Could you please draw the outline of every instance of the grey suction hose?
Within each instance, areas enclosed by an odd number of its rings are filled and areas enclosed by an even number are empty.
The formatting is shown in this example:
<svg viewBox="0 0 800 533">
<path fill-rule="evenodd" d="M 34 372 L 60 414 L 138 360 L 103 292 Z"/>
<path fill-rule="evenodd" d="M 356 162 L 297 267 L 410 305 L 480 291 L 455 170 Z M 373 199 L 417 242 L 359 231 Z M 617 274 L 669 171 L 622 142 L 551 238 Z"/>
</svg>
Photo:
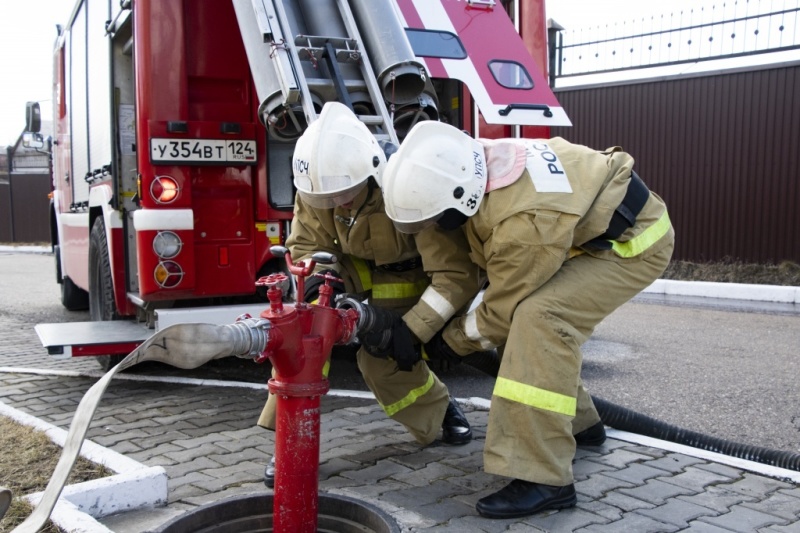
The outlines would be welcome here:
<svg viewBox="0 0 800 533">
<path fill-rule="evenodd" d="M 733 442 L 674 426 L 597 397 L 591 396 L 594 404 L 604 424 L 613 428 L 709 451 L 789 470 L 800 471 L 800 454 Z M 465 362 L 494 377 L 499 373 L 500 361 L 496 352 L 479 352 L 465 356 Z"/>
</svg>

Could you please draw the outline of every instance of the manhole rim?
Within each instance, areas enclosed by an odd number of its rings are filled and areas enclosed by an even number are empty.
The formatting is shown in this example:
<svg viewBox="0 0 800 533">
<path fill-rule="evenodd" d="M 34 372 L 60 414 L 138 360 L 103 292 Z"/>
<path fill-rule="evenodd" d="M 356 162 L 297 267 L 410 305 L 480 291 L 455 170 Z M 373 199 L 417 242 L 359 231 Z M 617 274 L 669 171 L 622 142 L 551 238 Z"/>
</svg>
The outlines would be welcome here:
<svg viewBox="0 0 800 533">
<path fill-rule="evenodd" d="M 261 509 L 267 507 L 271 511 L 274 492 L 258 492 L 231 496 L 190 509 L 171 519 L 153 531 L 156 533 L 179 533 L 190 530 L 185 528 L 192 527 L 191 531 L 197 531 L 198 521 L 202 521 L 208 515 L 209 522 L 201 526 L 210 533 L 214 531 L 215 521 L 221 527 L 232 522 L 246 521 L 246 518 L 271 517 L 273 513 L 233 513 L 226 521 L 219 523 L 219 509 L 224 508 L 239 507 Z M 370 526 L 375 533 L 400 533 L 401 529 L 396 520 L 390 514 L 373 503 L 346 495 L 319 492 L 318 514 L 321 522 L 333 520 L 343 520 L 362 524 L 354 514 L 366 511 Z M 273 531 L 269 528 L 260 531 Z M 235 531 L 230 528 L 223 531 Z"/>
</svg>

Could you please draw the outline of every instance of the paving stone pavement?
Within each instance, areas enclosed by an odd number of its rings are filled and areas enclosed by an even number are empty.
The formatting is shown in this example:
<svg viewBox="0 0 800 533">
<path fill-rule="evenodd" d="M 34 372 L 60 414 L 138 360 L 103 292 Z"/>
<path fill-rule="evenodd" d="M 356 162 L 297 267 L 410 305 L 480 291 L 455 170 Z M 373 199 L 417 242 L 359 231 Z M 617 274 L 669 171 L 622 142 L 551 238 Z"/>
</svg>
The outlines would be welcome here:
<svg viewBox="0 0 800 533">
<path fill-rule="evenodd" d="M 735 532 L 800 533 L 800 487 L 797 483 L 665 449 L 610 437 L 603 446 L 579 449 L 573 466 L 578 500 L 576 508 L 542 513 L 518 520 L 486 520 L 473 509 L 478 499 L 504 486 L 507 480 L 481 471 L 488 411 L 467 404 L 465 408 L 476 438 L 466 446 L 418 445 L 400 425 L 388 419 L 373 400 L 328 395 L 322 398 L 320 491 L 357 498 L 379 507 L 395 518 L 404 532 L 519 532 L 534 531 L 595 533 L 626 532 L 648 533 L 684 531 L 708 533 Z M 262 482 L 264 466 L 273 451 L 274 434 L 253 426 L 266 398 L 266 389 L 115 380 L 99 405 L 87 438 L 149 466 L 164 466 L 169 478 L 169 501 L 166 507 L 120 514 L 99 520 L 116 533 L 143 533 L 186 511 L 230 496 L 267 492 Z M 79 400 L 95 379 L 5 372 L 0 373 L 0 401 L 66 430 Z M 41 348 L 29 328 L 16 328 L 11 318 L 0 316 L 0 328 L 7 336 L 0 350 L 0 366 L 29 366 L 34 356 L 37 366 L 74 370 L 96 369 L 93 361 L 42 362 Z"/>
<path fill-rule="evenodd" d="M 506 480 L 482 473 L 482 452 L 488 412 L 472 408 L 466 408 L 476 438 L 467 446 L 418 446 L 400 425 L 388 419 L 373 400 L 327 396 L 322 399 L 321 490 L 363 499 L 403 518 L 406 531 L 479 532 L 511 531 L 640 532 L 692 531 L 783 532 L 800 531 L 800 489 L 796 484 L 656 448 L 610 439 L 601 447 L 579 449 L 574 466 L 578 503 L 574 509 L 545 513 L 521 520 L 488 520 L 478 517 L 473 507 L 479 498 L 503 486 Z M 88 436 L 91 440 L 150 466 L 164 466 L 169 478 L 169 503 L 166 509 L 130 513 L 100 520 L 116 533 L 139 532 L 159 524 L 182 511 L 232 495 L 266 491 L 261 482 L 264 465 L 273 448 L 273 433 L 252 426 L 267 395 L 264 390 L 127 381 L 114 382 L 99 406 Z M 0 375 L 0 400 L 66 430 L 79 400 L 94 380 L 87 378 L 8 373 Z"/>
</svg>

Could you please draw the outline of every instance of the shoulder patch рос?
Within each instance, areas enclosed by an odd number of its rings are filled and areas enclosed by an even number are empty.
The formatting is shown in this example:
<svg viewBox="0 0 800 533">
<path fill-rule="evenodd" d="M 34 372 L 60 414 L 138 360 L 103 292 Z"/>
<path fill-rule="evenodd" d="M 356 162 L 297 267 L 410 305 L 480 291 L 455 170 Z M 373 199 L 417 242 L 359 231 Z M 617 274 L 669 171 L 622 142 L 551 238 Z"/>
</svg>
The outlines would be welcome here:
<svg viewBox="0 0 800 533">
<path fill-rule="evenodd" d="M 573 193 L 569 180 L 562 164 L 555 153 L 544 141 L 528 141 L 524 143 L 527 157 L 526 166 L 534 186 L 537 192 L 560 193 Z"/>
</svg>

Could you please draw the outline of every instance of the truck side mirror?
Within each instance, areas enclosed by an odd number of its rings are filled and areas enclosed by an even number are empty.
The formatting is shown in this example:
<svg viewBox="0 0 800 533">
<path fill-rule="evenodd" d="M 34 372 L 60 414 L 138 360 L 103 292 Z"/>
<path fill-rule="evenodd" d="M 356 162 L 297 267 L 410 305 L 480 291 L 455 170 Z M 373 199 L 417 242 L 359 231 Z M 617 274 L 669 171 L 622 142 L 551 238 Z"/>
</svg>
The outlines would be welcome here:
<svg viewBox="0 0 800 533">
<path fill-rule="evenodd" d="M 22 145 L 26 148 L 32 148 L 38 150 L 44 148 L 44 138 L 41 133 L 32 133 L 28 132 L 22 134 Z"/>
<path fill-rule="evenodd" d="M 26 132 L 39 133 L 41 129 L 41 112 L 39 102 L 26 102 Z"/>
<path fill-rule="evenodd" d="M 22 143 L 24 147 L 39 150 L 45 147 L 45 141 L 43 137 L 40 133 L 35 133 L 27 132 L 23 134 Z"/>
</svg>

